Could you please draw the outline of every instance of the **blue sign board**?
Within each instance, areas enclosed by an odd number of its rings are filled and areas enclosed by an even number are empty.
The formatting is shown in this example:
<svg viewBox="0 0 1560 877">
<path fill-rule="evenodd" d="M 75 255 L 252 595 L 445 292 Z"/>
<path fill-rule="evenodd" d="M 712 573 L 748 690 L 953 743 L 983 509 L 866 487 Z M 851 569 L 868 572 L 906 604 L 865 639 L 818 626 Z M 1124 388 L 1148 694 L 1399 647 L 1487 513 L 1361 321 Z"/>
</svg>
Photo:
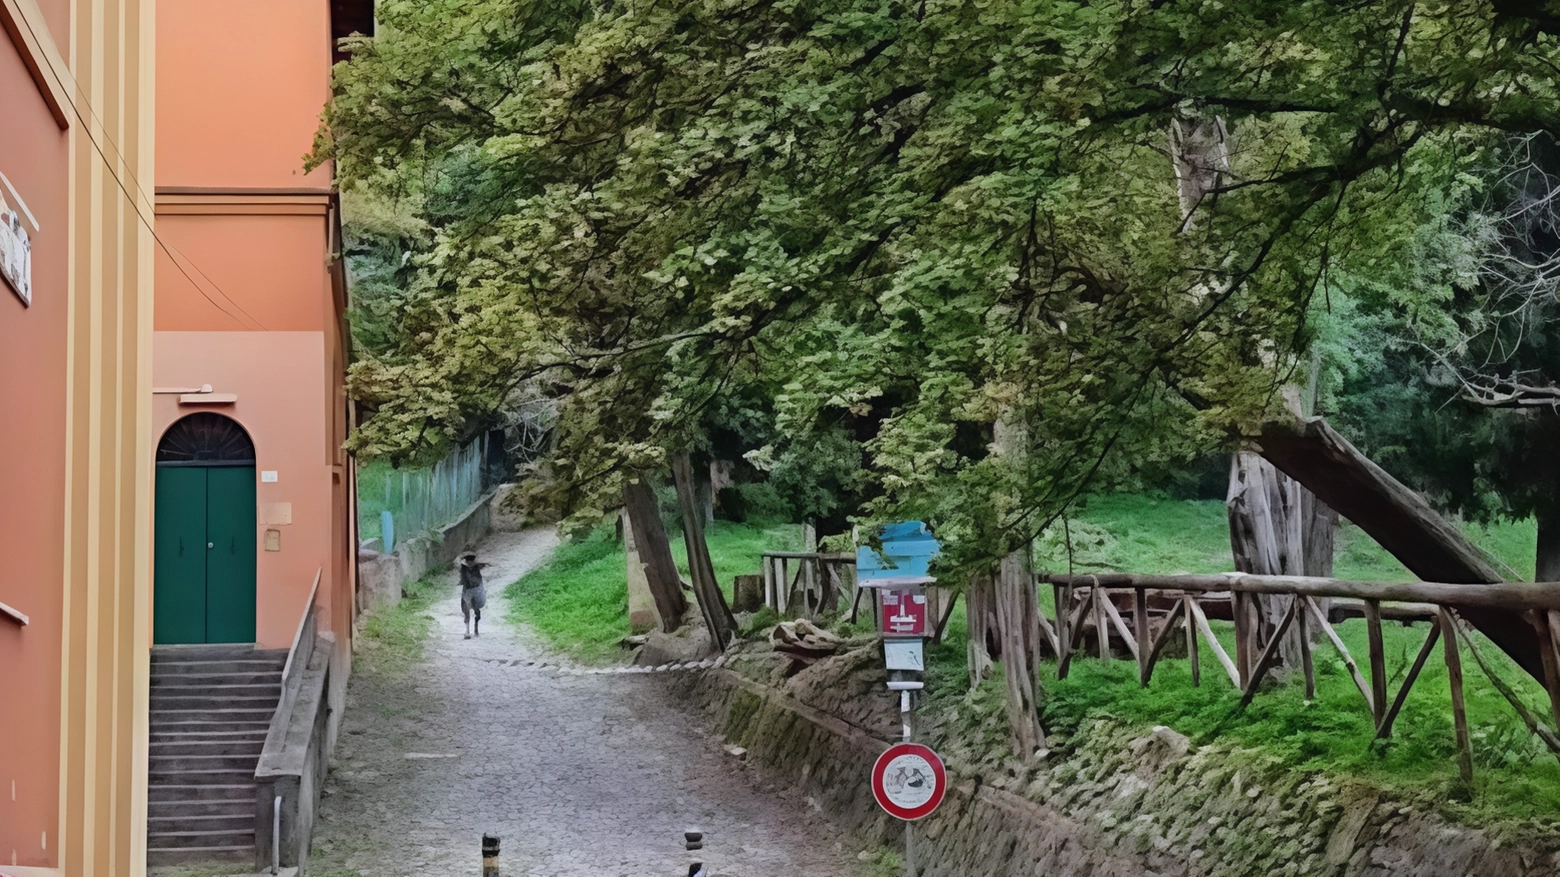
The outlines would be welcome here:
<svg viewBox="0 0 1560 877">
<path fill-rule="evenodd" d="M 928 574 L 930 562 L 940 551 L 940 544 L 923 522 L 916 521 L 885 525 L 878 530 L 880 550 L 866 544 L 857 549 L 857 582 L 864 587 L 928 584 L 934 581 Z"/>
</svg>

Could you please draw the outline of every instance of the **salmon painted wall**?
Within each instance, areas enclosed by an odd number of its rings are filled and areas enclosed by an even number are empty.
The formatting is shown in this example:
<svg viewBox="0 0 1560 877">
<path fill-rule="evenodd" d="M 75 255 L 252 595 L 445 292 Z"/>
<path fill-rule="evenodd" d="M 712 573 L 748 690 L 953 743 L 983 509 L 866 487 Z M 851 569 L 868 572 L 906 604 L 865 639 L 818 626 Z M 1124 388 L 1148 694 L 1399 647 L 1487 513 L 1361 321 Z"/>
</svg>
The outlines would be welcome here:
<svg viewBox="0 0 1560 877">
<path fill-rule="evenodd" d="M 179 260 L 160 250 L 157 255 L 154 323 L 157 331 L 323 331 L 329 324 L 331 293 L 328 273 L 325 195 L 311 214 L 170 214 L 161 197 L 156 225 L 160 236 Z"/>
<path fill-rule="evenodd" d="M 30 309 L 0 281 L 0 417 L 0 600 L 31 618 L 25 628 L 0 616 L 0 866 L 56 867 L 59 812 L 62 626 L 63 606 L 68 207 L 68 133 L 58 127 L 11 40 L 0 30 L 0 167 L 39 224 L 39 231 L 28 230 L 33 248 L 33 302 Z M 40 4 L 50 26 L 59 26 L 56 43 L 68 42 L 69 3 L 48 0 Z"/>
<path fill-rule="evenodd" d="M 180 417 L 198 411 L 211 411 L 231 417 L 245 427 L 256 447 L 256 471 L 276 470 L 276 483 L 258 483 L 257 638 L 267 648 L 289 648 L 317 569 L 323 568 L 321 594 L 330 595 L 335 584 L 335 557 L 340 549 L 332 544 L 334 493 L 327 425 L 320 416 L 329 387 L 319 379 L 327 362 L 323 332 L 181 332 L 157 331 L 154 335 L 154 384 L 159 387 L 212 386 L 215 392 L 237 394 L 237 404 L 220 406 L 180 406 L 175 395 L 157 395 L 153 412 L 154 436 L 158 439 Z M 264 532 L 273 528 L 280 531 L 280 551 L 265 551 Z M 290 504 L 291 524 L 275 523 L 277 504 Z M 330 630 L 328 600 L 320 599 L 327 607 L 319 621 Z"/>
<path fill-rule="evenodd" d="M 310 151 L 322 108 L 329 98 L 331 57 L 329 3 L 318 0 L 159 0 L 157 10 L 157 178 L 159 187 L 240 188 L 329 188 L 331 170 L 324 166 L 305 176 L 301 157 Z"/>
</svg>

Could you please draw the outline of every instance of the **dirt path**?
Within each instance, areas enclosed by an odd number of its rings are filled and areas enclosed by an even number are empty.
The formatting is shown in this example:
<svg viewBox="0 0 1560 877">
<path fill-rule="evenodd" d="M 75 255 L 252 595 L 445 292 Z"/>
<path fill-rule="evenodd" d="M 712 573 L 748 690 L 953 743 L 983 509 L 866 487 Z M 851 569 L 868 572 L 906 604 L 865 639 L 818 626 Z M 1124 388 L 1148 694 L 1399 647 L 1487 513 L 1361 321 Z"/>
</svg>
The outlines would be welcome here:
<svg viewBox="0 0 1560 877">
<path fill-rule="evenodd" d="M 319 876 L 462 877 L 479 873 L 482 832 L 501 836 L 503 874 L 596 877 L 683 877 L 688 870 L 681 832 L 694 826 L 708 833 L 704 859 L 720 877 L 861 877 L 854 844 L 836 836 L 801 800 L 766 783 L 762 773 L 727 756 L 697 716 L 683 714 L 655 676 L 574 673 L 506 623 L 502 587 L 544 561 L 556 543 L 549 531 L 494 534 L 477 551 L 492 566 L 486 571 L 490 594 L 481 637 L 463 640 L 456 579 L 434 610 L 436 622 L 424 663 L 400 679 L 360 669 L 350 684 L 344 729 L 319 816 L 311 874 Z"/>
</svg>

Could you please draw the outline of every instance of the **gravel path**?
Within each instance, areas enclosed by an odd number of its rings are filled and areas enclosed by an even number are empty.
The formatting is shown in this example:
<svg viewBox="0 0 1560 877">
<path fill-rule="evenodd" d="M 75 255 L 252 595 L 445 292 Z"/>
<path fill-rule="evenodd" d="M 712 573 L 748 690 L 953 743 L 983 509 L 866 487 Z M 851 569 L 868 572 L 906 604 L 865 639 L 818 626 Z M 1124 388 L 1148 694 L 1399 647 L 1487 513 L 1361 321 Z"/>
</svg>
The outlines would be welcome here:
<svg viewBox="0 0 1560 877">
<path fill-rule="evenodd" d="M 475 877 L 480 871 L 480 837 L 486 831 L 502 838 L 502 873 L 508 877 L 684 877 L 691 855 L 682 849 L 682 831 L 693 826 L 707 832 L 704 860 L 718 877 L 861 877 L 865 871 L 855 854 L 860 847 L 837 835 L 799 798 L 768 783 L 759 770 L 729 757 L 697 716 L 686 714 L 655 676 L 578 673 L 506 622 L 502 587 L 546 560 L 557 541 L 549 531 L 494 534 L 476 550 L 488 567 L 489 601 L 480 638 L 463 640 L 456 577 L 449 576 L 450 593 L 435 606 L 436 625 L 423 664 L 401 678 L 386 677 L 361 664 L 350 684 L 344 728 L 319 814 L 311 874 L 323 876 Z"/>
</svg>

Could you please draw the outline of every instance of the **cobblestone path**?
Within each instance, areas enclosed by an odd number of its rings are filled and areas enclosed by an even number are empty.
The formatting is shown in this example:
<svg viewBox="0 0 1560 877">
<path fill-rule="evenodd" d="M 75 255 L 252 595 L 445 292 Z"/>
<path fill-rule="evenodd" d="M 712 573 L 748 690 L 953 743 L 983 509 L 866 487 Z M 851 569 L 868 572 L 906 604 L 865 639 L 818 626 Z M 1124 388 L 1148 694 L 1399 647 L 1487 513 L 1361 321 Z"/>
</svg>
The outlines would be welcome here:
<svg viewBox="0 0 1560 877">
<path fill-rule="evenodd" d="M 801 799 L 769 783 L 761 771 L 727 756 L 700 716 L 686 715 L 655 675 L 579 673 L 504 622 L 503 586 L 545 560 L 556 542 L 550 532 L 497 533 L 477 550 L 489 567 L 489 604 L 480 638 L 463 640 L 456 579 L 434 610 L 436 622 L 423 664 L 398 679 L 360 668 L 350 683 L 344 728 L 321 807 L 310 871 L 316 877 L 478 877 L 482 832 L 500 835 L 504 877 L 685 877 L 690 854 L 682 849 L 682 831 L 695 826 L 708 834 L 703 858 L 717 877 L 864 877 L 856 844 L 835 834 Z"/>
</svg>

